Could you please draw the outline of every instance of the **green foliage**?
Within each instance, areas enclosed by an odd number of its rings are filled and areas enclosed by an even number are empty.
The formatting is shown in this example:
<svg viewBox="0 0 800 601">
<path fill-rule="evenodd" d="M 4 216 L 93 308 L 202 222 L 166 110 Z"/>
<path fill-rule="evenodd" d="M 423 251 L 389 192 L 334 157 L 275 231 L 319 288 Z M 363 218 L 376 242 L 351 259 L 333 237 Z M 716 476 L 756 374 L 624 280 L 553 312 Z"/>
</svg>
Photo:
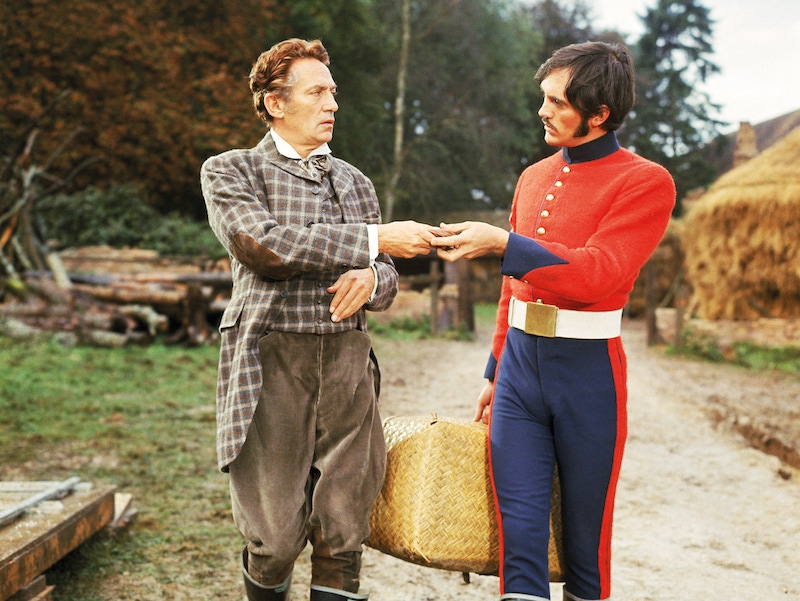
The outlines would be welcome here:
<svg viewBox="0 0 800 601">
<path fill-rule="evenodd" d="M 112 484 L 121 492 L 132 493 L 138 515 L 127 531 L 114 538 L 95 536 L 48 571 L 48 583 L 56 585 L 60 600 L 140 599 L 188 598 L 187 594 L 175 594 L 175 589 L 203 590 L 203 599 L 230 598 L 231 580 L 220 582 L 220 568 L 241 542 L 231 520 L 226 478 L 216 470 L 214 397 L 218 348 L 209 345 L 189 349 L 156 345 L 109 350 L 62 347 L 50 342 L 22 343 L 0 337 L 0 360 L 5 368 L 0 389 L 0 478 L 8 480 L 11 473 L 32 480 L 58 480 L 76 475 L 96 485 Z M 119 580 L 144 583 L 136 590 L 113 590 Z"/>
<path fill-rule="evenodd" d="M 629 123 L 621 132 L 622 141 L 640 154 L 665 166 L 675 178 L 679 201 L 675 213 L 681 212 L 680 200 L 688 192 L 696 187 L 708 185 L 716 177 L 716 173 L 696 157 L 695 151 L 710 141 L 723 123 L 713 116 L 720 111 L 701 87 L 708 77 L 719 72 L 719 68 L 711 59 L 712 54 L 713 22 L 706 7 L 698 0 L 658 0 L 656 6 L 647 10 L 642 19 L 645 31 L 634 46 L 636 65 L 637 100 Z"/>
<path fill-rule="evenodd" d="M 217 258 L 224 256 L 225 252 L 206 222 L 199 222 L 174 214 L 163 216 L 144 202 L 137 188 L 131 185 L 111 187 L 108 191 L 90 187 L 76 194 L 55 196 L 43 199 L 35 206 L 49 239 L 61 247 L 74 247 L 96 245 L 106 245 L 114 247 L 135 247 L 151 249 L 168 256 L 202 256 Z"/>
<path fill-rule="evenodd" d="M 216 237 L 206 221 L 195 221 L 172 213 L 166 216 L 155 215 L 150 231 L 136 246 L 158 251 L 161 256 L 179 256 L 196 257 L 200 256 L 213 259 L 226 258 L 227 253 Z"/>
<path fill-rule="evenodd" d="M 669 352 L 675 354 L 681 354 L 714 362 L 722 362 L 726 359 L 717 342 L 713 337 L 699 333 L 689 328 L 683 332 L 680 346 L 673 346 L 669 348 Z"/>
<path fill-rule="evenodd" d="M 86 167 L 72 180 L 77 190 L 88 187 L 109 188 L 117 182 L 135 182 L 145 202 L 163 213 L 171 211 L 197 219 L 205 217 L 198 182 L 198 169 L 205 158 L 231 148 L 253 146 L 265 131 L 251 108 L 246 76 L 256 56 L 281 39 L 292 36 L 322 39 L 332 56 L 331 70 L 340 88 L 336 132 L 332 146 L 337 155 L 355 164 L 375 181 L 380 198 L 390 186 L 393 164 L 394 115 L 400 56 L 400 3 L 395 0 L 250 0 L 196 3 L 185 0 L 76 0 L 72 2 L 9 0 L 0 4 L 0 155 L 8 155 L 29 124 L 61 91 L 69 91 L 68 99 L 43 116 L 29 160 L 40 166 L 64 143 L 67 148 L 47 170 L 56 178 L 66 177 L 79 165 Z M 401 175 L 396 190 L 396 218 L 436 219 L 446 211 L 508 208 L 520 170 L 553 151 L 544 142 L 536 112 L 542 99 L 533 74 L 555 47 L 614 35 L 593 31 L 587 3 L 552 0 L 524 4 L 511 0 L 424 0 L 412 2 L 411 37 Z M 714 108 L 696 86 L 717 69 L 709 60 L 711 25 L 707 10 L 695 0 L 661 0 L 646 16 L 647 30 L 636 49 L 641 101 L 627 130 L 630 142 L 643 154 L 666 165 L 675 175 L 680 191 L 712 177 L 681 157 L 700 143 L 714 122 L 708 113 Z"/>
<path fill-rule="evenodd" d="M 794 347 L 788 347 L 766 348 L 743 342 L 734 344 L 734 350 L 736 358 L 736 362 L 749 368 L 760 370 L 776 370 L 794 373 L 800 373 L 800 348 Z"/>
<path fill-rule="evenodd" d="M 430 337 L 431 329 L 430 322 L 430 318 L 427 314 L 420 319 L 417 319 L 405 316 L 394 319 L 385 324 L 377 321 L 368 315 L 368 330 L 370 334 L 392 340 L 422 340 Z"/>
<path fill-rule="evenodd" d="M 79 193 L 68 195 L 60 195 L 41 200 L 37 205 L 37 210 L 43 221 L 49 238 L 55 240 L 59 247 L 86 246 L 90 245 L 135 246 L 147 232 L 155 215 L 154 210 L 145 204 L 134 186 L 119 186 L 106 191 L 91 187 Z"/>
<path fill-rule="evenodd" d="M 746 342 L 736 342 L 726 347 L 721 346 L 718 340 L 712 336 L 701 334 L 688 328 L 684 333 L 681 346 L 668 348 L 670 353 L 696 358 L 718 363 L 728 363 L 755 370 L 774 370 L 792 373 L 800 373 L 800 347 L 765 347 Z"/>
</svg>

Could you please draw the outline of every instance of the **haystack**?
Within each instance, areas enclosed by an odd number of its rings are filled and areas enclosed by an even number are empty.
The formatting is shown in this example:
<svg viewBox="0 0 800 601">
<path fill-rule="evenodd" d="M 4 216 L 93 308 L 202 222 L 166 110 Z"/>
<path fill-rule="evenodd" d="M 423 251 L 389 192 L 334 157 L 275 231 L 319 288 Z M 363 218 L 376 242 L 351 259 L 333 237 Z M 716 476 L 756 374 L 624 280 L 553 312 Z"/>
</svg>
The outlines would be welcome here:
<svg viewBox="0 0 800 601">
<path fill-rule="evenodd" d="M 751 160 L 726 173 L 711 186 L 708 191 L 691 205 L 684 219 L 683 241 L 685 256 L 686 277 L 693 289 L 690 307 L 696 316 L 706 319 L 752 320 L 760 317 L 789 318 L 800 317 L 800 127 L 795 129 L 780 141 Z"/>
</svg>

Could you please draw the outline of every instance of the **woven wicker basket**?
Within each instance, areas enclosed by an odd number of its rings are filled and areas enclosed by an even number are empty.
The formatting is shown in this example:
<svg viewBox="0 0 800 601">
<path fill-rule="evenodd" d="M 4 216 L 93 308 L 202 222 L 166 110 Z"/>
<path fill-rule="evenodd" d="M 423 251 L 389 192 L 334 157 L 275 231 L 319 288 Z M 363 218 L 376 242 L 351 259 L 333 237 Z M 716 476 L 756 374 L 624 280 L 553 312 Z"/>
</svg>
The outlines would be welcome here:
<svg viewBox="0 0 800 601">
<path fill-rule="evenodd" d="M 370 523 L 372 532 L 367 545 L 380 551 L 418 565 L 468 573 L 498 574 L 498 527 L 488 467 L 486 426 L 480 423 L 434 416 L 423 417 L 390 417 L 383 422 L 387 446 L 387 469 L 384 484 L 372 512 Z M 560 490 L 556 476 L 553 489 L 549 554 L 550 580 L 562 581 L 563 552 L 561 544 Z"/>
</svg>

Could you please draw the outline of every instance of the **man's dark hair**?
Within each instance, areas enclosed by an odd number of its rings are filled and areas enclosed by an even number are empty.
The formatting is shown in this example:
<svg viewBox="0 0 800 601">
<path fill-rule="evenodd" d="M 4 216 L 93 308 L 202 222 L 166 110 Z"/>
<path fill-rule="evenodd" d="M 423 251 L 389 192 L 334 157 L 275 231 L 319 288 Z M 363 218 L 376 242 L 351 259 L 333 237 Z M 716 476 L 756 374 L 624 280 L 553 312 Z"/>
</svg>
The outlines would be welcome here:
<svg viewBox="0 0 800 601">
<path fill-rule="evenodd" d="M 539 84 L 554 71 L 560 69 L 568 69 L 570 74 L 565 93 L 567 99 L 585 120 L 600 113 L 602 106 L 609 108 L 609 116 L 602 126 L 607 132 L 618 129 L 632 108 L 635 100 L 635 90 L 633 58 L 628 48 L 621 44 L 611 44 L 603 42 L 587 42 L 567 46 L 555 51 L 551 57 L 538 69 L 535 78 Z"/>
</svg>

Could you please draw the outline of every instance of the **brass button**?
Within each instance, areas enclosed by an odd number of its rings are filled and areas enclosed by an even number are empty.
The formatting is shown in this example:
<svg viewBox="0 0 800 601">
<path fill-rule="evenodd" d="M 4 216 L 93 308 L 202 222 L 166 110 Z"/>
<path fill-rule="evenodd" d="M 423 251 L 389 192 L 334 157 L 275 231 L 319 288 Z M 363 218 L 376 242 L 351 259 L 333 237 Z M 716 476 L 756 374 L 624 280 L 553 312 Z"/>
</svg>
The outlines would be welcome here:
<svg viewBox="0 0 800 601">
<path fill-rule="evenodd" d="M 570 173 L 571 170 L 569 166 L 564 166 L 562 170 L 563 173 Z"/>
<path fill-rule="evenodd" d="M 558 188 L 563 186 L 563 182 L 559 180 L 560 181 L 556 181 L 554 185 Z"/>
<path fill-rule="evenodd" d="M 552 194 L 547 194 L 545 198 L 545 200 L 550 201 L 554 200 L 554 195 Z"/>
<path fill-rule="evenodd" d="M 543 210 L 540 215 L 542 216 L 540 217 L 546 218 L 550 215 L 548 210 Z"/>
<path fill-rule="evenodd" d="M 539 227 L 537 230 L 537 234 L 542 235 L 543 235 L 547 232 L 546 231 L 544 227 Z"/>
</svg>

